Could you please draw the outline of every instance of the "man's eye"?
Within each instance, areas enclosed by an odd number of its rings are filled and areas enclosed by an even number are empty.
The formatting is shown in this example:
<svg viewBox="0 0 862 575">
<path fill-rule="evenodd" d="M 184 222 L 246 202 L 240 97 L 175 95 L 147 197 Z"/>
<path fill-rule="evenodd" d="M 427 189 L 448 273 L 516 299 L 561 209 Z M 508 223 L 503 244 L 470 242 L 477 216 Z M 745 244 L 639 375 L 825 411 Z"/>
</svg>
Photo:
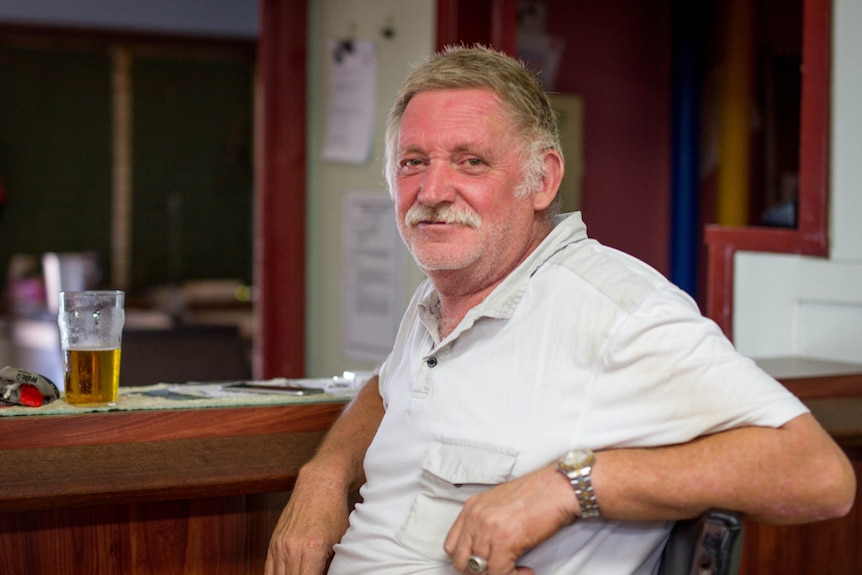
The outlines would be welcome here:
<svg viewBox="0 0 862 575">
<path fill-rule="evenodd" d="M 422 161 L 418 159 L 406 159 L 401 161 L 401 167 L 402 171 L 408 171 L 422 165 Z"/>
<path fill-rule="evenodd" d="M 480 158 L 470 158 L 466 160 L 467 165 L 471 167 L 479 167 L 485 164 L 484 163 Z"/>
</svg>

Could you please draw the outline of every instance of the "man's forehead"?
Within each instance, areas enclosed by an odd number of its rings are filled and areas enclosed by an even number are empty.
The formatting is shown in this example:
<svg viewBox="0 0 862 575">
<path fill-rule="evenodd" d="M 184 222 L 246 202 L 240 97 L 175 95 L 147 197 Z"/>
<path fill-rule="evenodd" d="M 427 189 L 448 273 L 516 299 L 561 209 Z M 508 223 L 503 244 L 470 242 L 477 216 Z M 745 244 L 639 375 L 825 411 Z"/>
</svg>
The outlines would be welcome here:
<svg viewBox="0 0 862 575">
<path fill-rule="evenodd" d="M 462 88 L 431 88 L 418 91 L 410 98 L 406 107 L 405 112 L 411 105 L 418 101 L 435 100 L 444 100 L 455 102 L 466 101 L 481 102 L 488 107 L 489 112 L 494 109 L 501 109 L 503 106 L 502 100 L 496 92 L 489 88 L 464 87 Z"/>
<path fill-rule="evenodd" d="M 446 141 L 447 148 L 464 150 L 488 146 L 488 136 L 498 136 L 509 128 L 509 116 L 491 91 L 483 90 L 429 90 L 416 95 L 407 106 L 399 127 L 399 148 L 404 149 L 420 145 L 431 140 L 439 142 Z"/>
</svg>

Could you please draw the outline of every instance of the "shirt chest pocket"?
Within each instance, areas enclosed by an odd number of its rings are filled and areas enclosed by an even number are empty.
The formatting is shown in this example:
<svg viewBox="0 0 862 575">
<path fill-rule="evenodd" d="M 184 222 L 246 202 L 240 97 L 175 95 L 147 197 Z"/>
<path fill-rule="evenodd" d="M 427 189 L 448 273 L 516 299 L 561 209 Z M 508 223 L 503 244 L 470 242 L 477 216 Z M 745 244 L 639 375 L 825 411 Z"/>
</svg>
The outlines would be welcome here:
<svg viewBox="0 0 862 575">
<path fill-rule="evenodd" d="M 441 561 L 449 560 L 443 549 L 443 541 L 467 499 L 511 478 L 511 473 L 517 459 L 517 453 L 503 447 L 451 439 L 439 439 L 430 445 L 424 457 L 419 492 L 396 537 L 405 546 L 430 559 Z"/>
</svg>

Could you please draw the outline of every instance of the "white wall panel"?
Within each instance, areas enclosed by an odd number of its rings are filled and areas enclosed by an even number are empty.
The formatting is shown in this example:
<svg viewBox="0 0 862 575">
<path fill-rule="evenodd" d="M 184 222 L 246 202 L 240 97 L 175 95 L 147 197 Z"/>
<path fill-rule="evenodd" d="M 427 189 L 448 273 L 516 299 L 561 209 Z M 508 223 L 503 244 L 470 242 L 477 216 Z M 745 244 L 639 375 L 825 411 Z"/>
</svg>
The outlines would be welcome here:
<svg viewBox="0 0 862 575">
<path fill-rule="evenodd" d="M 859 56 L 862 52 L 862 4 L 859 0 L 835 0 L 833 20 L 833 63 L 831 140 L 830 144 L 831 166 L 830 178 L 831 182 L 830 210 L 831 228 L 831 258 L 838 260 L 862 261 L 862 182 L 862 105 L 862 68 L 859 64 Z"/>
<path fill-rule="evenodd" d="M 862 362 L 862 262 L 839 262 L 819 258 L 745 252 L 736 254 L 735 264 L 734 341 L 740 351 L 752 357 L 799 356 L 851 362 Z"/>
<path fill-rule="evenodd" d="M 835 0 L 833 6 L 833 59 L 831 105 L 830 178 L 830 255 L 828 259 L 787 255 L 738 252 L 735 257 L 734 274 L 734 342 L 740 351 L 754 357 L 797 356 L 862 363 L 862 211 L 862 106 L 862 76 L 857 58 L 862 51 L 862 3 L 857 0 Z"/>
</svg>

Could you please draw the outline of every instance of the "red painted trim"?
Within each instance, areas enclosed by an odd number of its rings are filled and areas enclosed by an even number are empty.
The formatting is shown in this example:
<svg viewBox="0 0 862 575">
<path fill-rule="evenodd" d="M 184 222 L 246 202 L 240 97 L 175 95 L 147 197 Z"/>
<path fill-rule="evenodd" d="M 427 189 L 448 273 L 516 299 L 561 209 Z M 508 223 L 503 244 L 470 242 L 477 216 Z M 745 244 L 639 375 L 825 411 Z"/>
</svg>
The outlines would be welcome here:
<svg viewBox="0 0 862 575">
<path fill-rule="evenodd" d="M 827 234 L 829 183 L 828 177 L 829 165 L 829 146 L 831 62 L 831 0 L 806 0 L 803 27 L 803 71 L 800 131 L 800 181 L 799 232 L 809 238 L 821 242 L 822 256 L 828 253 Z"/>
<path fill-rule="evenodd" d="M 457 37 L 457 12 L 454 0 L 438 0 L 437 4 L 436 23 L 436 51 L 440 51 L 447 45 L 452 43 L 452 38 Z"/>
<path fill-rule="evenodd" d="M 306 80 L 307 0 L 260 0 L 261 27 L 258 54 L 258 95 L 256 128 L 258 165 L 256 169 L 254 271 L 258 297 L 255 307 L 256 324 L 255 377 L 303 377 L 305 370 L 305 350 L 306 142 Z"/>
<path fill-rule="evenodd" d="M 437 29 L 436 50 L 441 50 L 447 45 L 462 43 L 468 44 L 477 43 L 489 44 L 493 47 L 514 56 L 517 50 L 517 0 L 490 0 L 490 5 L 485 2 L 477 2 L 470 0 L 437 0 Z M 487 17 L 487 27 L 482 24 Z"/>
<path fill-rule="evenodd" d="M 517 0 L 493 0 L 492 12 L 491 35 L 492 46 L 512 56 L 517 56 Z"/>
<path fill-rule="evenodd" d="M 705 239 L 708 246 L 708 277 L 706 311 L 708 316 L 715 320 L 728 337 L 732 337 L 733 283 L 733 258 L 736 251 L 777 252 L 821 256 L 828 256 L 828 158 L 830 83 L 831 0 L 805 0 L 803 23 L 803 61 L 800 137 L 800 163 L 799 218 L 798 227 L 793 230 L 753 227 L 737 228 L 706 226 Z"/>
</svg>

